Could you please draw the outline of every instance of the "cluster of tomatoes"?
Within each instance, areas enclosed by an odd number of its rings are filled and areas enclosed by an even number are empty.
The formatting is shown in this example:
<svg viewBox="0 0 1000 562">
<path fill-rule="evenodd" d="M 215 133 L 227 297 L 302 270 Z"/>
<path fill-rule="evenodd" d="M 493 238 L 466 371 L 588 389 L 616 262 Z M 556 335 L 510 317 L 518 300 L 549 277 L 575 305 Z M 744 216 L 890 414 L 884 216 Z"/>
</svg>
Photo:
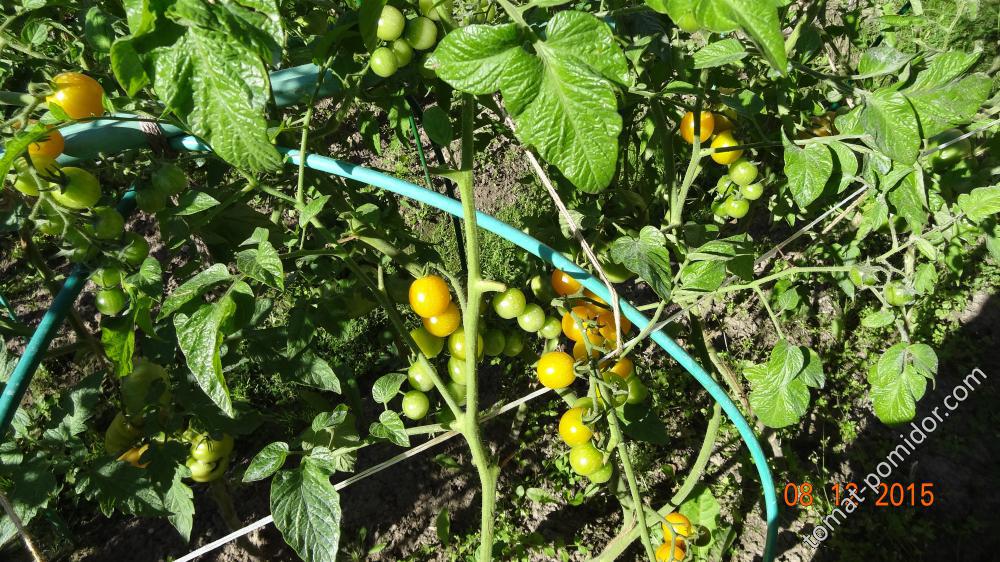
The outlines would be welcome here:
<svg viewBox="0 0 1000 562">
<path fill-rule="evenodd" d="M 686 538 L 692 534 L 692 525 L 689 519 L 679 512 L 672 512 L 665 517 L 665 521 L 662 525 L 664 539 L 655 552 L 657 562 L 669 562 L 683 560 L 686 553 Z"/>
<path fill-rule="evenodd" d="M 143 461 L 143 457 L 150 447 L 151 442 L 141 443 L 147 403 L 151 392 L 160 389 L 156 400 L 161 418 L 165 418 L 172 401 L 172 394 L 169 389 L 169 375 L 163 367 L 155 363 L 140 359 L 131 373 L 122 379 L 121 392 L 123 409 L 117 412 L 105 433 L 104 446 L 107 453 L 138 468 L 147 468 L 149 461 Z M 175 434 L 172 438 L 190 447 L 186 464 L 191 472 L 191 479 L 197 482 L 211 482 L 221 477 L 228 467 L 235 440 L 226 433 L 217 440 L 189 426 L 183 433 Z M 168 438 L 162 432 L 151 440 L 162 445 Z"/>
<path fill-rule="evenodd" d="M 425 51 L 434 48 L 438 37 L 437 21 L 450 17 L 452 0 L 419 0 L 419 8 L 421 15 L 407 20 L 401 10 L 391 5 L 384 6 L 377 23 L 376 36 L 384 44 L 375 49 L 370 56 L 369 66 L 376 75 L 385 78 L 392 76 L 400 68 L 410 63 L 414 56 L 414 51 Z"/>
<path fill-rule="evenodd" d="M 141 235 L 124 232 L 125 219 L 115 207 L 98 205 L 102 195 L 101 185 L 94 175 L 83 169 L 69 166 L 60 167 L 56 160 L 65 148 L 64 139 L 58 128 L 49 127 L 44 136 L 29 145 L 26 154 L 14 162 L 16 174 L 14 187 L 26 196 L 41 198 L 39 205 L 41 212 L 34 224 L 41 233 L 63 238 L 66 254 L 72 262 L 94 264 L 99 256 L 104 256 L 103 265 L 93 273 L 92 279 L 100 288 L 96 295 L 96 308 L 104 315 L 116 315 L 128 308 L 128 298 L 121 285 L 126 272 L 137 267 L 148 255 L 149 245 Z M 57 75 L 52 81 L 52 93 L 45 98 L 53 116 L 60 113 L 74 120 L 103 115 L 103 89 L 94 79 L 80 73 L 68 72 Z M 136 205 L 143 211 L 154 213 L 165 208 L 171 196 L 180 194 L 188 185 L 184 171 L 174 164 L 165 163 L 153 172 L 147 181 L 138 182 L 135 195 Z"/>
<path fill-rule="evenodd" d="M 710 111 L 699 112 L 699 137 L 701 144 L 711 139 L 710 147 L 716 151 L 711 154 L 711 158 L 717 163 L 728 166 L 728 173 L 720 178 L 716 189 L 723 198 L 713 204 L 713 211 L 718 217 L 739 219 L 744 217 L 749 211 L 750 202 L 762 197 L 764 186 L 758 179 L 758 170 L 756 165 L 743 157 L 743 149 L 723 151 L 718 150 L 741 145 L 733 135 L 734 121 L 724 113 L 714 113 Z M 695 116 L 693 112 L 687 112 L 682 118 L 680 126 L 680 134 L 686 142 L 693 144 L 695 136 Z"/>
</svg>

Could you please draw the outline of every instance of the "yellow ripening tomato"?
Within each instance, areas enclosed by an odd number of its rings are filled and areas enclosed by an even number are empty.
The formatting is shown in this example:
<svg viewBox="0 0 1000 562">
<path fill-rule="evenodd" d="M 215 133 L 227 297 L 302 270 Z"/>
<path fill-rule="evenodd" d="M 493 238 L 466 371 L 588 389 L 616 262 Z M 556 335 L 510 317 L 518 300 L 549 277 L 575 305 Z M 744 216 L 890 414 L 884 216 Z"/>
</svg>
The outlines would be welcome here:
<svg viewBox="0 0 1000 562">
<path fill-rule="evenodd" d="M 614 315 L 612 310 L 601 310 L 598 314 L 597 320 L 599 327 L 599 334 L 605 339 L 611 342 L 616 342 L 617 338 L 616 325 L 614 321 Z M 621 315 L 621 331 L 623 335 L 627 335 L 631 331 L 632 325 L 630 321 L 623 315 Z"/>
<path fill-rule="evenodd" d="M 730 131 L 725 131 L 716 136 L 711 143 L 711 149 L 718 149 L 736 146 L 739 146 L 740 143 L 735 139 Z M 743 150 L 733 150 L 722 152 L 713 152 L 711 155 L 712 159 L 719 164 L 728 165 L 739 159 L 743 154 Z"/>
<path fill-rule="evenodd" d="M 149 464 L 149 462 L 141 463 L 140 460 L 143 454 L 149 449 L 149 445 L 145 444 L 140 447 L 134 447 L 126 451 L 118 457 L 118 461 L 127 462 L 133 466 L 139 468 L 146 468 Z"/>
<path fill-rule="evenodd" d="M 567 387 L 574 381 L 575 377 L 573 366 L 574 362 L 572 357 L 564 352 L 556 351 L 544 353 L 539 360 L 537 367 L 537 372 L 539 381 L 543 386 L 554 389 L 559 389 Z"/>
<path fill-rule="evenodd" d="M 700 111 L 700 129 L 699 134 L 700 142 L 703 143 L 712 136 L 715 126 L 715 117 L 711 111 Z M 680 126 L 680 133 L 683 139 L 690 144 L 694 144 L 695 125 L 693 112 L 687 112 L 682 118 Z"/>
<path fill-rule="evenodd" d="M 426 318 L 436 316 L 445 312 L 452 301 L 450 292 L 447 283 L 440 277 L 436 275 L 428 275 L 415 280 L 409 288 L 409 301 L 412 308 L 417 315 Z"/>
<path fill-rule="evenodd" d="M 585 324 L 596 320 L 598 313 L 593 307 L 586 305 L 577 305 L 571 309 L 571 311 L 564 314 L 562 318 L 562 327 L 564 335 L 572 341 L 582 341 L 585 326 L 580 323 L 581 321 Z M 588 339 L 594 344 L 601 344 L 604 338 L 600 334 L 597 328 L 591 327 L 586 329 Z M 574 314 L 579 320 L 573 318 Z"/>
<path fill-rule="evenodd" d="M 587 360 L 587 356 L 586 345 L 583 340 L 574 342 L 572 351 L 573 356 L 576 361 L 583 361 Z M 591 348 L 590 357 L 595 359 L 600 357 L 601 353 L 598 348 L 595 346 Z"/>
<path fill-rule="evenodd" d="M 83 74 L 75 72 L 65 72 L 57 75 L 52 79 L 52 87 L 54 92 L 45 98 L 48 104 L 58 106 L 72 119 L 79 119 L 104 115 L 103 100 L 104 91 L 98 82 L 92 78 Z"/>
<path fill-rule="evenodd" d="M 558 269 L 553 271 L 551 278 L 552 287 L 559 296 L 567 296 L 575 293 L 579 291 L 582 285 L 575 279 L 566 273 Z"/>
<path fill-rule="evenodd" d="M 634 372 L 634 365 L 631 359 L 627 357 L 623 357 L 616 362 L 608 371 L 624 379 L 628 379 Z"/>
<path fill-rule="evenodd" d="M 423 324 L 427 331 L 433 335 L 439 337 L 445 337 L 451 335 L 459 326 L 461 322 L 461 314 L 454 302 L 450 302 L 444 312 L 434 316 L 423 318 Z"/>
<path fill-rule="evenodd" d="M 46 136 L 39 139 L 28 146 L 28 153 L 33 160 L 37 158 L 55 159 L 63 152 L 65 145 L 64 137 L 59 130 L 54 128 L 49 130 Z"/>
<path fill-rule="evenodd" d="M 657 562 L 662 562 L 679 561 L 684 559 L 686 550 L 686 546 L 683 540 L 678 539 L 674 541 L 667 540 L 657 548 L 655 553 Z"/>
<path fill-rule="evenodd" d="M 586 413 L 586 409 L 582 407 L 575 407 L 566 411 L 561 417 L 559 423 L 559 433 L 564 442 L 571 447 L 584 444 L 590 440 L 593 434 L 591 428 L 584 423 L 583 417 Z"/>
<path fill-rule="evenodd" d="M 692 530 L 692 526 L 690 520 L 685 516 L 678 512 L 672 512 L 665 517 L 667 523 L 662 523 L 663 534 L 666 539 L 675 536 L 683 538 L 690 537 Z"/>
</svg>

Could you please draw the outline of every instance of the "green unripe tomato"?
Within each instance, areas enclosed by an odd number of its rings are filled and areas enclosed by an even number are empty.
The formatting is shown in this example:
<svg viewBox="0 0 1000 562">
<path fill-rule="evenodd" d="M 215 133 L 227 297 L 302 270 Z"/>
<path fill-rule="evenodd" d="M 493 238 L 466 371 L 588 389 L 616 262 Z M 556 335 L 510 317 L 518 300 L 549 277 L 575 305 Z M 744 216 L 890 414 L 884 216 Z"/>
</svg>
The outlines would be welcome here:
<svg viewBox="0 0 1000 562">
<path fill-rule="evenodd" d="M 387 47 L 379 47 L 371 54 L 370 66 L 373 72 L 380 77 L 387 78 L 393 75 L 397 71 L 399 64 L 393 50 Z"/>
<path fill-rule="evenodd" d="M 601 265 L 609 281 L 613 283 L 622 283 L 630 279 L 636 275 L 624 265 L 615 263 L 609 259 L 601 260 Z"/>
<path fill-rule="evenodd" d="M 523 332 L 518 331 L 506 332 L 506 337 L 505 346 L 503 352 L 504 356 L 513 357 L 519 355 L 524 348 Z"/>
<path fill-rule="evenodd" d="M 404 394 L 402 401 L 402 411 L 405 416 L 412 420 L 418 420 L 422 419 L 427 415 L 430 405 L 429 399 L 425 393 L 418 390 L 412 390 Z"/>
<path fill-rule="evenodd" d="M 744 186 L 749 185 L 755 181 L 758 175 L 758 170 L 756 165 L 744 158 L 740 158 L 729 166 L 728 174 L 732 182 L 740 186 Z"/>
<path fill-rule="evenodd" d="M 450 381 L 446 383 L 446 390 L 460 406 L 466 404 L 466 386 Z"/>
<path fill-rule="evenodd" d="M 728 218 L 725 207 L 724 201 L 712 201 L 711 208 L 714 215 L 723 219 Z"/>
<path fill-rule="evenodd" d="M 429 64 L 430 58 L 429 54 L 422 57 L 417 67 L 418 73 L 421 77 L 428 81 L 437 79 L 436 70 Z"/>
<path fill-rule="evenodd" d="M 877 276 L 868 268 L 864 268 L 857 266 L 853 266 L 848 275 L 850 280 L 856 287 L 861 288 L 873 285 L 877 282 Z"/>
<path fill-rule="evenodd" d="M 107 453 L 113 455 L 118 455 L 122 451 L 128 448 L 140 438 L 141 432 L 130 423 L 127 420 L 122 412 L 117 412 L 113 420 L 105 432 L 104 446 Z"/>
<path fill-rule="evenodd" d="M 546 339 L 558 339 L 562 332 L 561 320 L 553 316 L 547 316 L 540 330 L 538 330 L 539 335 Z"/>
<path fill-rule="evenodd" d="M 204 462 L 194 458 L 188 458 L 186 465 L 191 471 L 191 476 L 194 481 L 203 482 L 209 477 L 216 467 L 215 463 L 208 462 Z"/>
<path fill-rule="evenodd" d="M 613 475 L 614 469 L 613 463 L 609 462 L 604 464 L 594 472 L 588 475 L 590 481 L 595 484 L 603 484 L 608 482 Z"/>
<path fill-rule="evenodd" d="M 749 209 L 749 202 L 743 199 L 738 199 L 730 197 L 725 200 L 723 204 L 724 209 L 727 216 L 737 219 L 743 218 L 747 213 Z"/>
<path fill-rule="evenodd" d="M 154 172 L 151 178 L 151 183 L 153 188 L 171 195 L 177 195 L 183 192 L 187 186 L 187 177 L 183 170 L 175 164 L 171 163 L 164 163 Z"/>
<path fill-rule="evenodd" d="M 140 416 L 148 402 L 151 387 L 155 384 L 164 384 L 164 389 L 156 400 L 162 406 L 168 405 L 171 401 L 172 396 L 169 389 L 169 376 L 166 370 L 161 366 L 148 360 L 141 359 L 136 362 L 132 372 L 123 378 L 121 382 L 121 389 L 122 401 L 125 411 L 132 416 Z"/>
<path fill-rule="evenodd" d="M 95 271 L 90 277 L 98 287 L 106 288 L 115 287 L 120 285 L 124 276 L 124 272 L 116 265 L 111 264 Z"/>
<path fill-rule="evenodd" d="M 66 184 L 51 183 L 52 189 L 49 193 L 54 201 L 61 206 L 73 210 L 81 210 L 93 207 L 101 197 L 100 185 L 96 177 L 89 172 L 80 168 L 72 167 L 65 167 L 60 170 L 65 177 Z"/>
<path fill-rule="evenodd" d="M 158 189 L 150 185 L 144 185 L 136 189 L 135 198 L 137 208 L 147 213 L 156 213 L 166 208 L 168 200 L 168 192 Z"/>
<path fill-rule="evenodd" d="M 517 317 L 517 321 L 522 330 L 532 333 L 537 332 L 542 328 L 545 322 L 546 318 L 544 310 L 537 304 L 531 303 L 526 306 L 521 314 Z"/>
<path fill-rule="evenodd" d="M 751 201 L 759 199 L 762 195 L 764 187 L 761 181 L 740 187 L 740 194 L 745 199 Z"/>
<path fill-rule="evenodd" d="M 447 366 L 449 376 L 452 381 L 458 384 L 465 385 L 466 383 L 466 365 L 465 361 L 453 356 L 448 359 Z"/>
<path fill-rule="evenodd" d="M 409 367 L 407 373 L 409 384 L 415 389 L 420 391 L 427 392 L 434 388 L 434 384 L 430 367 L 426 366 L 420 362 L 414 362 Z"/>
<path fill-rule="evenodd" d="M 495 295 L 492 302 L 494 310 L 498 316 L 504 319 L 512 319 L 522 314 L 525 310 L 526 304 L 526 300 L 525 296 L 521 290 L 516 288 L 510 288 Z"/>
<path fill-rule="evenodd" d="M 442 350 L 444 346 L 444 339 L 431 334 L 422 326 L 411 330 L 410 334 L 423 354 L 430 358 L 436 357 Z"/>
<path fill-rule="evenodd" d="M 433 21 L 426 17 L 417 17 L 409 22 L 406 26 L 406 39 L 413 48 L 417 50 L 427 50 L 431 48 L 435 45 L 437 37 L 437 28 Z"/>
<path fill-rule="evenodd" d="M 887 303 L 892 306 L 899 307 L 905 306 L 914 300 L 914 295 L 912 290 L 906 287 L 898 281 L 894 281 L 887 284 L 884 289 L 884 296 Z"/>
<path fill-rule="evenodd" d="M 145 260 L 149 253 L 149 244 L 141 235 L 131 232 L 125 233 L 125 245 L 121 251 L 121 258 L 128 264 L 134 267 L 138 266 Z"/>
<path fill-rule="evenodd" d="M 208 437 L 204 437 L 194 442 L 191 447 L 190 452 L 190 457 L 203 462 L 210 463 L 216 462 L 228 456 L 232 452 L 234 445 L 234 441 L 231 435 L 224 434 L 222 438 L 218 440 L 214 440 Z"/>
<path fill-rule="evenodd" d="M 464 361 L 467 360 L 467 352 L 464 327 L 460 327 L 453 333 L 449 336 L 448 340 L 449 352 L 454 357 Z M 484 343 L 483 337 L 480 334 L 477 338 L 477 355 L 481 358 L 483 353 Z"/>
<path fill-rule="evenodd" d="M 95 304 L 98 311 L 103 315 L 110 316 L 114 316 L 118 314 L 126 308 L 127 298 L 126 294 L 120 288 L 107 288 L 99 291 L 96 295 Z"/>
<path fill-rule="evenodd" d="M 411 61 L 413 57 L 413 50 L 409 43 L 404 39 L 399 38 L 392 42 L 391 48 L 396 58 L 398 67 L 402 67 L 408 65 Z"/>
<path fill-rule="evenodd" d="M 506 343 L 506 339 L 504 333 L 500 330 L 495 328 L 491 328 L 486 330 L 484 337 L 484 354 L 491 357 L 496 357 L 502 353 Z"/>
<path fill-rule="evenodd" d="M 574 472 L 582 476 L 588 476 L 600 470 L 604 464 L 603 459 L 603 454 L 590 442 L 573 447 L 570 452 L 570 464 Z"/>
<path fill-rule="evenodd" d="M 556 295 L 549 280 L 548 276 L 536 275 L 530 279 L 530 288 L 534 297 L 542 303 L 542 304 L 547 306 Z"/>
<path fill-rule="evenodd" d="M 124 226 L 124 218 L 116 209 L 109 207 L 98 207 L 93 210 L 95 220 L 93 225 L 95 238 L 106 240 L 114 240 L 119 238 L 123 232 Z"/>
<path fill-rule="evenodd" d="M 401 36 L 406 22 L 405 18 L 400 10 L 390 5 L 383 6 L 383 8 L 377 23 L 376 36 L 383 41 L 393 41 Z"/>
<path fill-rule="evenodd" d="M 649 395 L 648 389 L 641 379 L 634 375 L 627 380 L 628 388 L 628 395 L 626 401 L 629 404 L 639 404 L 645 402 Z"/>
<path fill-rule="evenodd" d="M 439 21 L 443 18 L 450 19 L 453 9 L 453 0 L 419 0 L 420 13 L 425 16 L 434 21 Z"/>
</svg>

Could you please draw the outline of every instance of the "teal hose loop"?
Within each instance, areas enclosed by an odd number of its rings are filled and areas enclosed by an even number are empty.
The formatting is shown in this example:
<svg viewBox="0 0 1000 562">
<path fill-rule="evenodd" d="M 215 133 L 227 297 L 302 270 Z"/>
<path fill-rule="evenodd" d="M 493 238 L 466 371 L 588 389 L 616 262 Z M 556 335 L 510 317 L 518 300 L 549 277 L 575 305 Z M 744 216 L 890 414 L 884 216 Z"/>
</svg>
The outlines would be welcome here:
<svg viewBox="0 0 1000 562">
<path fill-rule="evenodd" d="M 82 265 L 77 265 L 67 278 L 29 340 L 22 355 L 0 395 L 0 439 L 4 435 L 30 383 L 31 379 L 43 360 L 44 355 L 86 283 L 90 270 Z M 134 188 L 128 188 L 117 206 L 119 212 L 126 216 L 134 209 Z"/>
<path fill-rule="evenodd" d="M 7 312 L 10 320 L 17 322 L 17 317 L 15 312 L 9 303 L 1 293 L 0 295 L 0 304 Z"/>
</svg>

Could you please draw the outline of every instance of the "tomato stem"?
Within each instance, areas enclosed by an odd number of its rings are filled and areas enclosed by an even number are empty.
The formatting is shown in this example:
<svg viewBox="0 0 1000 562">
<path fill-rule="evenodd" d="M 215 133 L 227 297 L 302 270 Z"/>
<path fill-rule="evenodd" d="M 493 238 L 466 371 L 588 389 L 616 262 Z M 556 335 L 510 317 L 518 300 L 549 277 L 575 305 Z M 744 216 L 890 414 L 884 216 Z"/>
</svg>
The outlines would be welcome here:
<svg viewBox="0 0 1000 562">
<path fill-rule="evenodd" d="M 0 91 L 0 105 L 30 106 L 37 103 L 37 97 L 28 93 L 7 91 Z"/>
<path fill-rule="evenodd" d="M 608 418 L 610 420 L 611 440 L 618 443 L 616 448 L 621 459 L 622 468 L 630 491 L 634 514 L 638 525 L 643 546 L 650 562 L 656 562 L 655 550 L 652 544 L 649 528 L 646 520 L 645 505 L 642 500 L 625 440 L 623 438 L 617 415 L 613 412 Z"/>
</svg>

